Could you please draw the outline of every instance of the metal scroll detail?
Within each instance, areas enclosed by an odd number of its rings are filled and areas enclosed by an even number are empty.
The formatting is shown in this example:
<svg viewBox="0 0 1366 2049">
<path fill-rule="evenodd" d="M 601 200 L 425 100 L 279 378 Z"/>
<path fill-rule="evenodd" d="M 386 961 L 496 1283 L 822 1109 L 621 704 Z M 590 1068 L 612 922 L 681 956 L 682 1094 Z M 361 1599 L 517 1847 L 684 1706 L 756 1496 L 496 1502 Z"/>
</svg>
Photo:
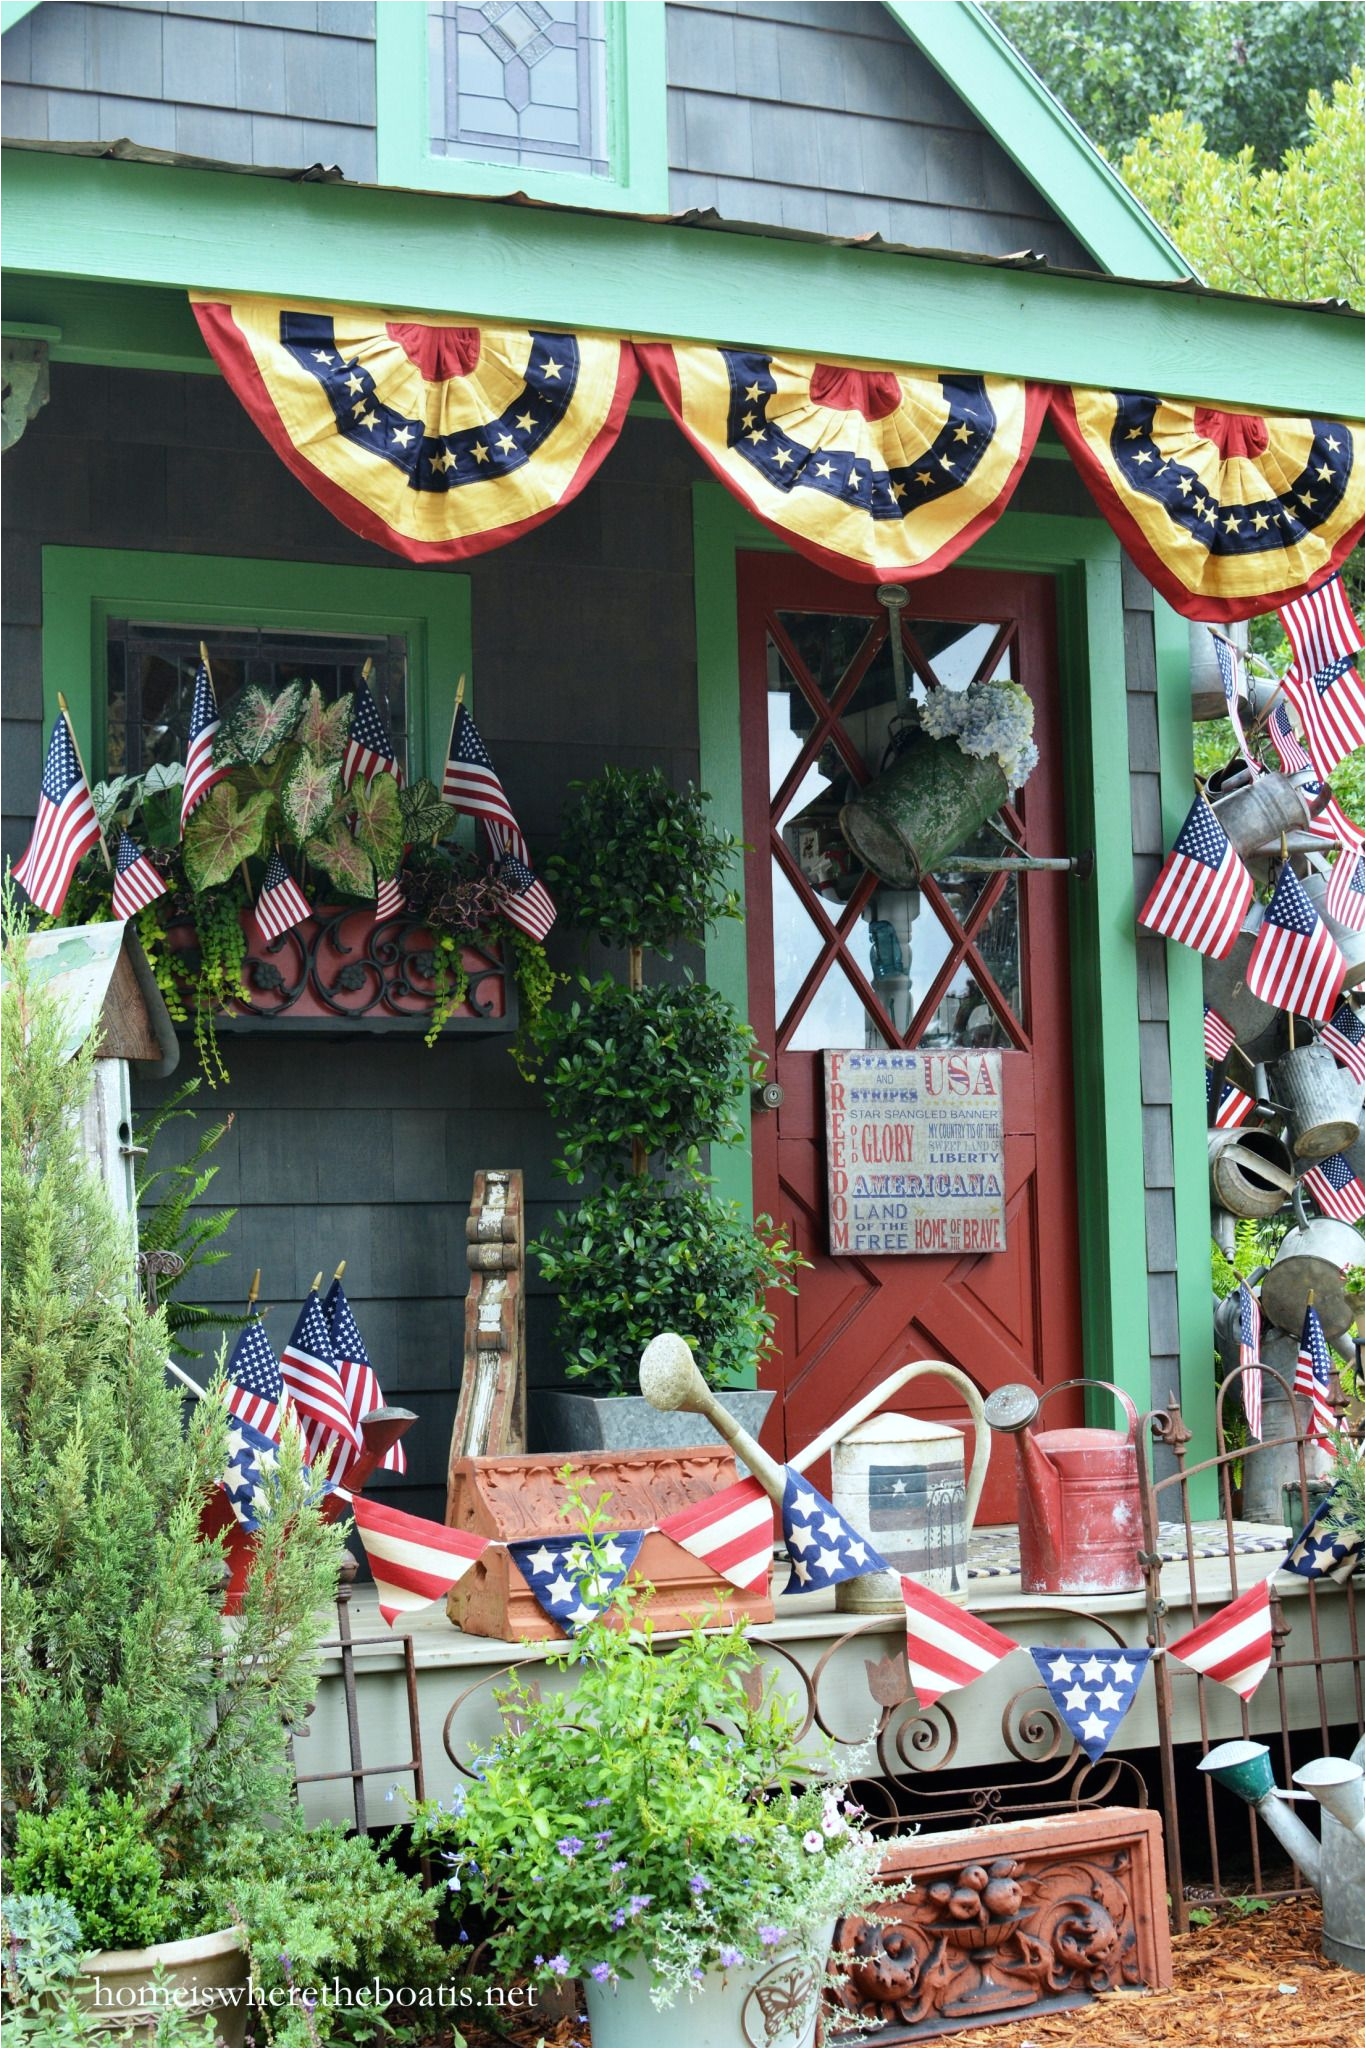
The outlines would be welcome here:
<svg viewBox="0 0 1366 2049">
<path fill-rule="evenodd" d="M 354 907 L 320 914 L 247 955 L 242 970 L 244 997 L 223 1022 L 270 1019 L 302 1027 L 327 1021 L 347 1021 L 372 1029 L 405 1020 L 424 1027 L 430 1024 L 439 968 L 432 933 L 417 918 L 402 914 L 377 920 L 370 908 Z M 461 957 L 468 984 L 466 996 L 448 1029 L 510 1029 L 516 1021 L 506 965 L 493 942 L 465 943 Z"/>
</svg>

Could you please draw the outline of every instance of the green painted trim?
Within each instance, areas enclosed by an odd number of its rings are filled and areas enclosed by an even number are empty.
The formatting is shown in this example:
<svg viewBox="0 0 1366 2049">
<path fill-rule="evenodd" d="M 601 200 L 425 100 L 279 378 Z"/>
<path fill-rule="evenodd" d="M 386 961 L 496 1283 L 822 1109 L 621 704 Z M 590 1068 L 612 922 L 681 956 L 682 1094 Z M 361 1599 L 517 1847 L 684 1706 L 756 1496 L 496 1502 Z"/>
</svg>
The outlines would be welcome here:
<svg viewBox="0 0 1366 2049">
<path fill-rule="evenodd" d="M 474 318 L 758 345 L 833 359 L 910 363 L 1144 390 L 1232 405 L 1345 418 L 1361 417 L 1361 318 L 1345 313 L 1307 312 L 1267 302 L 1053 273 L 718 232 L 631 219 L 349 186 L 331 186 L 13 149 L 4 151 L 7 264 L 32 278 L 242 291 L 469 316 Z M 49 320 L 30 294 L 25 320 Z"/>
<path fill-rule="evenodd" d="M 1192 275 L 1189 263 L 986 13 L 968 0 L 911 1 L 885 0 L 887 11 L 938 70 L 1103 269 L 1127 277 L 1178 279 Z"/>
<path fill-rule="evenodd" d="M 0 0 L 0 35 L 15 26 L 33 12 L 39 0 Z"/>
<path fill-rule="evenodd" d="M 1134 1257 L 1132 1219 L 1144 1213 L 1136 949 L 1134 943 L 1121 562 L 1117 540 L 1100 520 L 1007 513 L 961 561 L 964 568 L 1033 571 L 1055 576 L 1059 600 L 1059 663 L 1069 741 L 1065 770 L 1068 845 L 1095 848 L 1095 875 L 1069 884 L 1080 1257 L 1084 1367 L 1089 1376 L 1116 1381 L 1144 1411 L 1150 1406 L 1146 1263 Z M 739 748 L 739 678 L 735 551 L 782 546 L 714 482 L 694 486 L 694 575 L 697 611 L 698 699 L 703 781 L 717 798 L 718 816 L 734 831 L 743 832 Z M 706 953 L 708 978 L 747 1015 L 747 970 L 743 928 L 715 936 Z M 752 1202 L 752 1157 L 740 1149 L 717 1164 L 723 1192 Z"/>
<path fill-rule="evenodd" d="M 1209 1177 L 1203 1043 L 1203 960 L 1194 950 L 1169 941 L 1166 947 L 1174 1161 L 1182 1416 L 1193 1434 L 1185 1456 L 1190 1466 L 1215 1456 L 1215 1375 L 1211 1318 Z M 1191 804 L 1194 774 L 1190 682 L 1190 625 L 1159 597 L 1155 601 L 1154 625 L 1158 683 L 1158 713 L 1164 844 L 1172 844 Z M 1200 1518 L 1220 1514 L 1215 1473 L 1199 1475 L 1191 1484 L 1191 1513 Z"/>
<path fill-rule="evenodd" d="M 600 177 L 570 170 L 561 172 L 440 155 L 429 148 L 429 27 L 426 0 L 382 0 L 375 10 L 377 182 L 383 186 L 501 197 L 514 192 L 565 205 L 663 213 L 668 207 L 665 14 L 663 0 L 606 0 L 610 174 Z"/>
<path fill-rule="evenodd" d="M 456 677 L 471 670 L 471 611 L 468 577 L 420 570 L 357 568 L 239 558 L 48 546 L 44 548 L 42 653 L 45 724 L 55 715 L 58 690 L 65 694 L 92 779 L 104 774 L 104 727 L 94 716 L 105 668 L 106 621 L 127 611 L 152 612 L 161 623 L 233 626 L 264 624 L 280 630 L 403 633 L 408 639 L 413 771 L 440 780 L 453 713 Z"/>
<path fill-rule="evenodd" d="M 184 291 L 107 285 L 75 279 L 46 279 L 8 273 L 3 280 L 3 320 L 4 332 L 57 330 L 49 350 L 51 361 L 199 374 L 220 374 L 204 342 Z"/>
</svg>

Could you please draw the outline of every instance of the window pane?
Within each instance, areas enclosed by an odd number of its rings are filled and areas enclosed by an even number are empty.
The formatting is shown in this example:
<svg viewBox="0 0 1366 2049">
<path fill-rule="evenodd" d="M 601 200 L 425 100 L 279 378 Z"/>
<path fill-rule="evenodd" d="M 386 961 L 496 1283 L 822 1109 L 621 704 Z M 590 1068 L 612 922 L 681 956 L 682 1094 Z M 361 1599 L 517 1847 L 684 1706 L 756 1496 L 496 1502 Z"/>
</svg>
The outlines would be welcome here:
<svg viewBox="0 0 1366 2049">
<path fill-rule="evenodd" d="M 541 0 L 440 0 L 429 8 L 432 151 L 443 156 L 530 166 L 543 164 L 606 178 L 611 172 L 607 119 L 607 25 L 602 0 L 566 0 L 566 4 L 541 4 Z"/>
</svg>

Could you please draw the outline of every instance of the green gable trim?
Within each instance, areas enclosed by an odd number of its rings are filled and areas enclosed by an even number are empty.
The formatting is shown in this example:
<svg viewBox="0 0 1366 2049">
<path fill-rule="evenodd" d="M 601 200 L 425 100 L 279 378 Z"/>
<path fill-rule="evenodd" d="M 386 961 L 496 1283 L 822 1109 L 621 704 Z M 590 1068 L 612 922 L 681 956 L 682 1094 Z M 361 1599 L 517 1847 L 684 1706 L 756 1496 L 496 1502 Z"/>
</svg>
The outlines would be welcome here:
<svg viewBox="0 0 1366 2049">
<path fill-rule="evenodd" d="M 25 319 L 42 322 L 40 281 L 70 278 L 124 285 L 206 288 L 585 329 L 759 345 L 839 360 L 913 363 L 1142 390 L 1236 406 L 1357 419 L 1361 413 L 1361 318 L 1304 311 L 1266 302 L 1013 268 L 722 233 L 614 217 L 355 187 L 337 187 L 11 149 L 4 152 L 8 282 L 25 290 Z"/>
<path fill-rule="evenodd" d="M 15 26 L 33 12 L 39 0 L 0 0 L 0 34 Z"/>
<path fill-rule="evenodd" d="M 982 9 L 966 0 L 884 0 L 888 11 L 1106 272 L 1129 277 L 1176 279 L 1190 276 L 1192 268 L 1079 127 Z"/>
<path fill-rule="evenodd" d="M 235 627 L 263 625 L 279 630 L 404 634 L 408 648 L 409 729 L 413 772 L 440 780 L 453 713 L 456 678 L 472 669 L 469 579 L 457 574 L 278 562 L 245 558 L 48 546 L 43 549 L 43 612 L 42 651 L 45 725 L 52 722 L 59 690 L 66 698 L 92 780 L 103 778 L 105 734 L 101 709 L 106 669 L 107 621 L 130 612 L 157 624 Z"/>
<path fill-rule="evenodd" d="M 381 0 L 375 10 L 377 180 L 380 185 L 498 196 L 514 192 L 565 205 L 663 213 L 668 208 L 665 23 L 663 0 L 606 0 L 609 176 L 595 176 L 567 166 L 563 171 L 439 154 L 430 148 L 430 35 L 426 0 Z"/>
</svg>

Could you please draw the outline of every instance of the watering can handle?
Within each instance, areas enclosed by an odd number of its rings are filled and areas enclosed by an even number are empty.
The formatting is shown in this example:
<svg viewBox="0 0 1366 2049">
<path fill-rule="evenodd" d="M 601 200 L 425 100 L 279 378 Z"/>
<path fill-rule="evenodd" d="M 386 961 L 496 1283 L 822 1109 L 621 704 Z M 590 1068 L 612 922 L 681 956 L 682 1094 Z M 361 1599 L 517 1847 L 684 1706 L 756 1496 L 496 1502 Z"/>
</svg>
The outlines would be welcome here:
<svg viewBox="0 0 1366 2049">
<path fill-rule="evenodd" d="M 986 1476 L 990 1450 L 990 1436 L 979 1391 L 961 1370 L 943 1361 L 913 1361 L 896 1370 L 787 1463 L 798 1472 L 806 1471 L 850 1430 L 880 1410 L 889 1397 L 914 1379 L 929 1372 L 949 1380 L 962 1395 L 974 1426 L 974 1452 L 966 1493 L 966 1525 L 972 1527 Z"/>
<path fill-rule="evenodd" d="M 1066 1389 L 1078 1387 L 1106 1387 L 1124 1409 L 1128 1417 L 1130 1441 L 1134 1441 L 1137 1435 L 1138 1417 L 1135 1404 L 1126 1391 L 1114 1384 L 1102 1382 L 1087 1378 L 1079 1378 L 1063 1382 L 1047 1389 L 1040 1398 L 1040 1406 L 1053 1395 Z"/>
</svg>

